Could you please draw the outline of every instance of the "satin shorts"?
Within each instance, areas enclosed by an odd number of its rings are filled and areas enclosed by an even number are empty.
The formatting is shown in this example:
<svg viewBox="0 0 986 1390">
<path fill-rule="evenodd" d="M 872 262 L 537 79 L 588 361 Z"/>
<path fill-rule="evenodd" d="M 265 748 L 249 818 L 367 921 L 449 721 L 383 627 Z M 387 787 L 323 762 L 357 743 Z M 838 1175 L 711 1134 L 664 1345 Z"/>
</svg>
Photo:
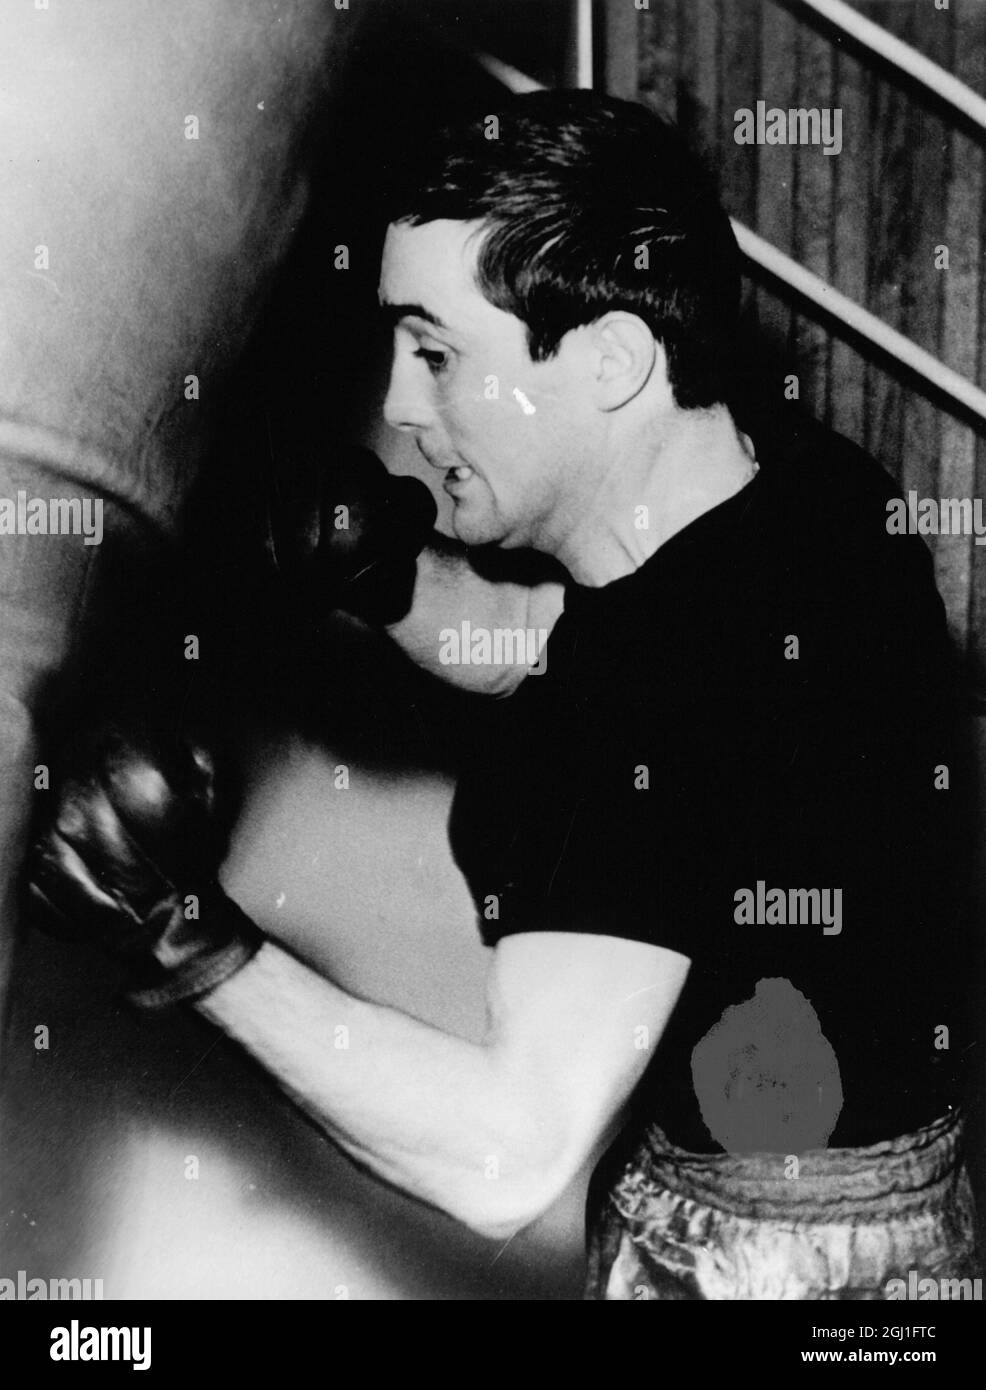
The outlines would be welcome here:
<svg viewBox="0 0 986 1390">
<path fill-rule="evenodd" d="M 813 1150 L 800 1155 L 746 1154 L 692 1154 L 671 1144 L 659 1128 L 652 1127 L 605 1201 L 590 1233 L 586 1300 L 878 1300 L 910 1296 L 895 1279 L 912 1291 L 921 1279 L 973 1281 L 982 1276 L 977 1255 L 973 1196 L 963 1158 L 963 1121 L 959 1111 L 951 1111 L 925 1128 L 869 1147 Z M 953 1284 L 943 1297 L 967 1296 Z"/>
</svg>

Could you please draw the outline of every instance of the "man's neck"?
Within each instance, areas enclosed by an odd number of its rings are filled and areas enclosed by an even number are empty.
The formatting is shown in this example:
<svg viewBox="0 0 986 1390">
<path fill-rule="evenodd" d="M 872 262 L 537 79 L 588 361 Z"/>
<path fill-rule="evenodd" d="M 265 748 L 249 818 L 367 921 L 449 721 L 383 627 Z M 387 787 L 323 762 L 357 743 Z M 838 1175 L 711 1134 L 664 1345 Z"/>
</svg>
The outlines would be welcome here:
<svg viewBox="0 0 986 1390">
<path fill-rule="evenodd" d="M 680 411 L 662 427 L 656 438 L 652 432 L 632 446 L 611 449 L 612 463 L 600 480 L 597 490 L 555 553 L 578 584 L 598 588 L 635 571 L 675 534 L 746 486 L 757 471 L 750 440 L 738 432 L 729 410 L 720 405 L 709 410 Z"/>
</svg>

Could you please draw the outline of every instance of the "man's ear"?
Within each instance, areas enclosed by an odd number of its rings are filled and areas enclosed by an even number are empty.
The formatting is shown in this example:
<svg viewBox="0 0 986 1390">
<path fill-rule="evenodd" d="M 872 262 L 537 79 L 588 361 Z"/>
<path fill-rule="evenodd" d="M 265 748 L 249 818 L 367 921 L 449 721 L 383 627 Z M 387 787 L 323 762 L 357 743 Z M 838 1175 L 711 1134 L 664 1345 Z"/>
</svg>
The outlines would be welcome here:
<svg viewBox="0 0 986 1390">
<path fill-rule="evenodd" d="M 591 325 L 593 362 L 596 401 L 599 408 L 608 411 L 619 408 L 635 397 L 655 375 L 667 385 L 667 365 L 663 347 L 656 341 L 647 325 L 636 315 L 619 311 L 611 311 Z"/>
</svg>

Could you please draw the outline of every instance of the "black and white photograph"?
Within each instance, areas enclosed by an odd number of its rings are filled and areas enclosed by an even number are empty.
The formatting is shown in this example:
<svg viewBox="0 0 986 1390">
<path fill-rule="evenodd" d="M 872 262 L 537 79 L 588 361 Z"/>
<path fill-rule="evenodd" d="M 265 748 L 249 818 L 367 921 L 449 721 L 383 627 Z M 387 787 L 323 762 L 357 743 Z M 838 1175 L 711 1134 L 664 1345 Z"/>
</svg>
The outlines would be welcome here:
<svg viewBox="0 0 986 1390">
<path fill-rule="evenodd" d="M 644 1301 L 827 1304 L 742 1323 L 779 1368 L 824 1361 L 953 1365 L 981 1298 L 986 1138 L 981 1049 L 986 895 L 986 0 L 0 0 L 0 1302 L 34 1366 L 85 1361 L 141 1370 L 183 1365 L 182 1337 L 164 1305 L 378 1301 Z M 675 1360 L 742 1324 L 715 1311 L 652 1323 Z M 249 1358 L 250 1311 L 225 1307 L 214 1325 Z"/>
</svg>

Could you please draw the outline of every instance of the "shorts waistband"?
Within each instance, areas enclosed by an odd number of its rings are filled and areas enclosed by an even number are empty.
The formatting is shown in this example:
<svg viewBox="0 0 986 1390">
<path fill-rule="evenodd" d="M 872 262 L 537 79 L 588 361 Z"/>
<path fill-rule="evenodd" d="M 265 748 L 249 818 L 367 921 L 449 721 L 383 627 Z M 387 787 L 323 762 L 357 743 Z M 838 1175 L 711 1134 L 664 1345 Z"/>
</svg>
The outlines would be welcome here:
<svg viewBox="0 0 986 1390">
<path fill-rule="evenodd" d="M 657 1125 L 648 1128 L 646 1138 L 612 1195 L 618 1208 L 629 1216 L 653 1190 L 663 1190 L 751 1220 L 841 1221 L 889 1219 L 925 1209 L 954 1180 L 961 1160 L 964 1135 L 964 1114 L 955 1108 L 932 1123 L 912 1133 L 866 1147 L 811 1150 L 795 1155 L 771 1154 L 694 1154 L 673 1145 Z"/>
</svg>

